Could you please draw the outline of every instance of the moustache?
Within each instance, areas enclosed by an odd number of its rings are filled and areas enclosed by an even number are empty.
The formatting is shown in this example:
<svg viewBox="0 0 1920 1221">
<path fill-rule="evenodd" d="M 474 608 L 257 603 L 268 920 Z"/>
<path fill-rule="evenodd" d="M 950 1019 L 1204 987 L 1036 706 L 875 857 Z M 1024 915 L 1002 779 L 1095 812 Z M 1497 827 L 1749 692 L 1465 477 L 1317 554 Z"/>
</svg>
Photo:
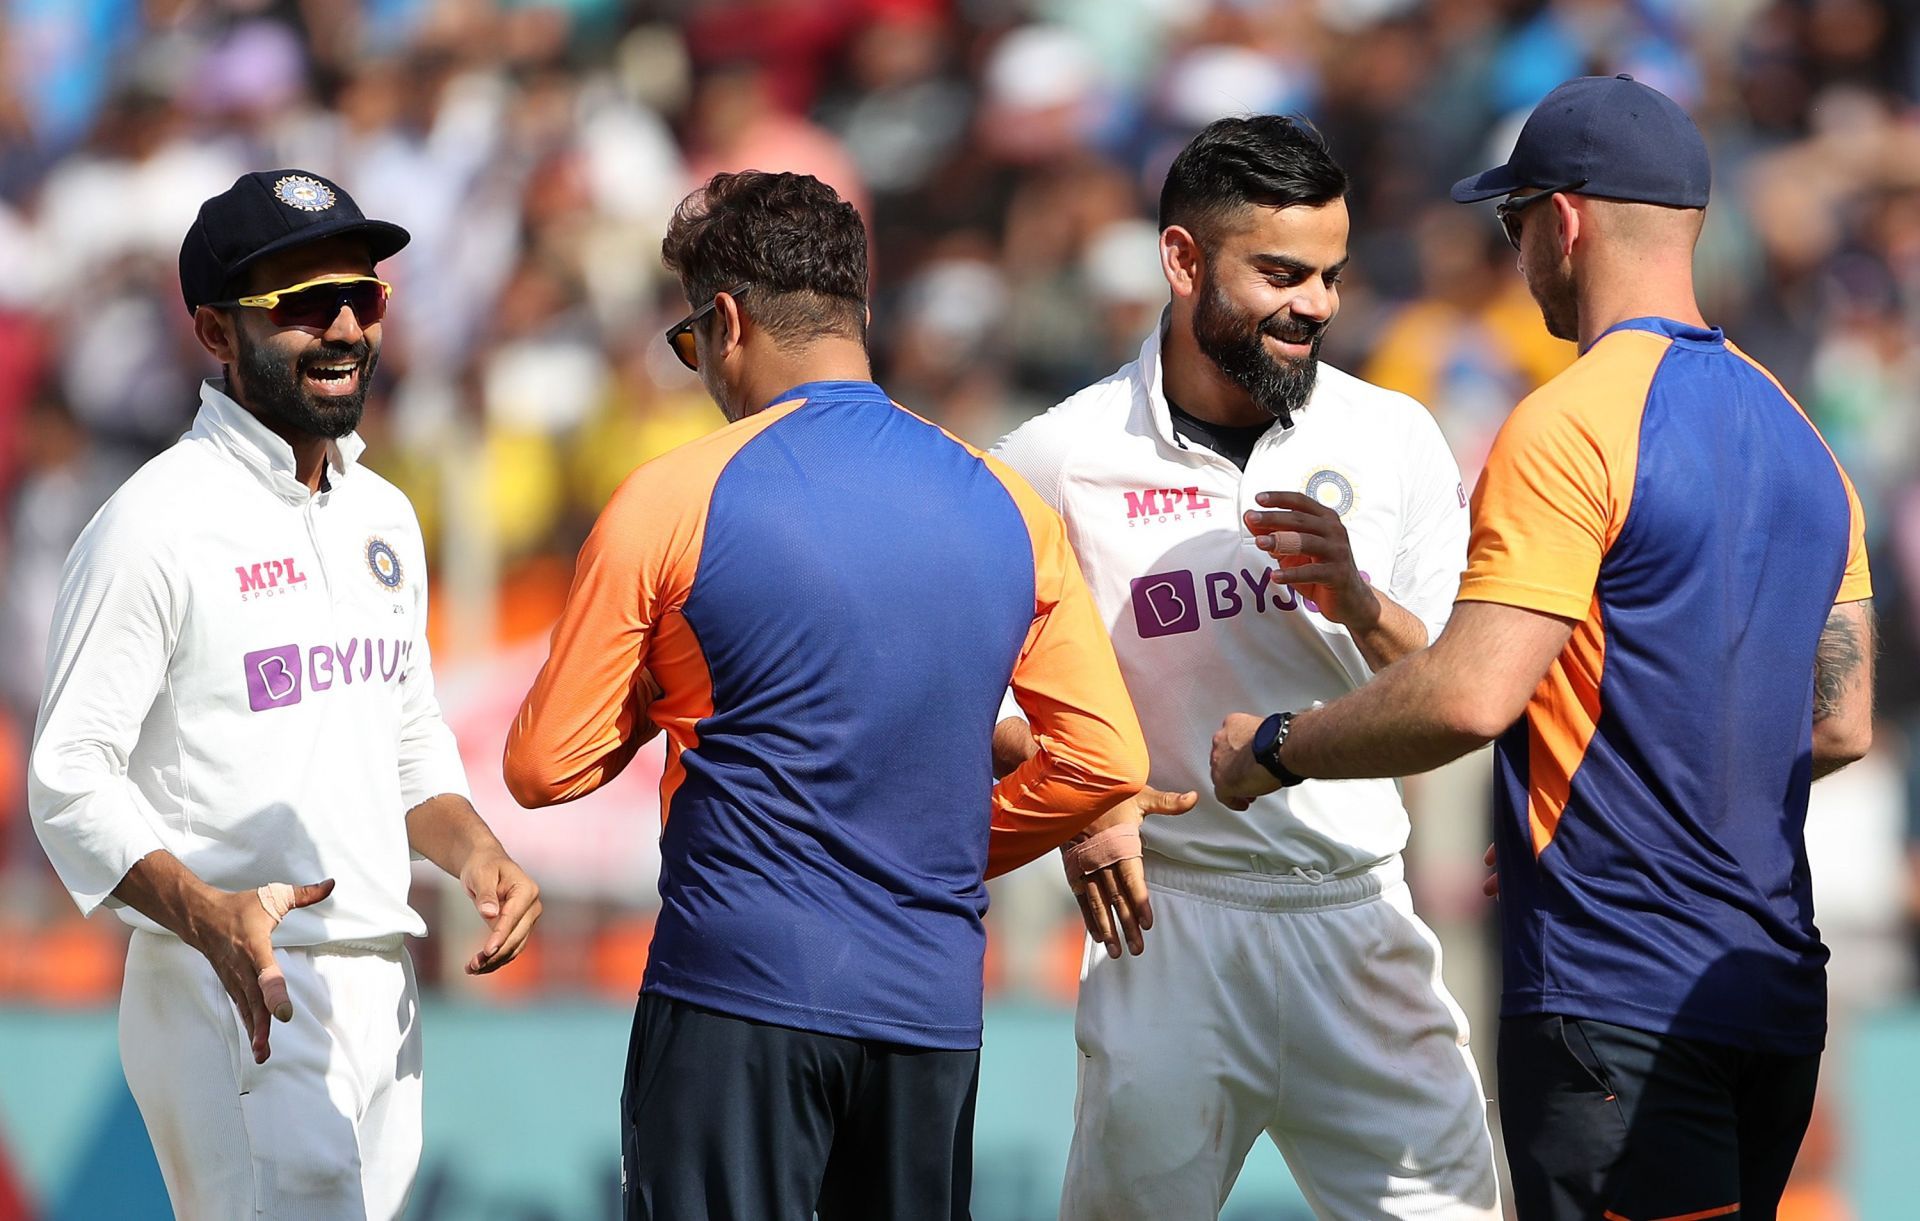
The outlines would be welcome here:
<svg viewBox="0 0 1920 1221">
<path fill-rule="evenodd" d="M 364 339 L 352 344 L 325 343 L 320 348 L 303 354 L 298 363 L 298 369 L 302 371 L 315 365 L 324 364 L 334 364 L 349 360 L 357 364 L 364 365 L 372 353 L 371 346 Z"/>
<path fill-rule="evenodd" d="M 1286 343 L 1303 345 L 1317 342 L 1326 329 L 1326 322 L 1285 324 L 1275 322 L 1275 315 L 1263 321 L 1259 329 L 1261 334 Z"/>
</svg>

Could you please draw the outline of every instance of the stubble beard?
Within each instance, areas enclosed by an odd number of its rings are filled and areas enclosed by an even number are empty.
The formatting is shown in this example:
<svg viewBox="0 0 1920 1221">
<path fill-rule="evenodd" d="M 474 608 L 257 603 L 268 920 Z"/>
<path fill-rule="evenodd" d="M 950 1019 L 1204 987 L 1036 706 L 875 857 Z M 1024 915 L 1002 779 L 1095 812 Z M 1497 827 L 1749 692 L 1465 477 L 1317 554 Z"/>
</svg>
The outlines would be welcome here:
<svg viewBox="0 0 1920 1221">
<path fill-rule="evenodd" d="M 1551 270 L 1525 276 L 1529 291 L 1540 311 L 1545 329 L 1553 338 L 1578 343 L 1579 327 L 1577 297 L 1570 268 L 1556 266 Z"/>
</svg>

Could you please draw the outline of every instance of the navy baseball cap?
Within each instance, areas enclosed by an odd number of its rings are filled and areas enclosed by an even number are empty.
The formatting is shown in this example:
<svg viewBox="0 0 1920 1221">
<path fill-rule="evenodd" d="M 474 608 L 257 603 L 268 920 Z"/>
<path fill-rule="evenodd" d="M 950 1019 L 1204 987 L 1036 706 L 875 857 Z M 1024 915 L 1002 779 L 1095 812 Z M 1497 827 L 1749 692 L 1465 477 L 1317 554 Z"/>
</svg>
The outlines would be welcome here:
<svg viewBox="0 0 1920 1221">
<path fill-rule="evenodd" d="M 368 219 L 345 191 L 317 174 L 296 168 L 245 173 L 226 191 L 205 201 L 184 239 L 178 260 L 182 295 L 190 313 L 202 304 L 224 299 L 230 279 L 258 258 L 315 241 L 344 234 L 363 235 L 374 263 L 400 251 L 411 239 L 406 229 L 388 222 Z"/>
<path fill-rule="evenodd" d="M 1704 139 L 1686 112 L 1669 97 L 1626 74 L 1609 77 L 1580 77 L 1559 85 L 1542 100 L 1525 122 L 1508 162 L 1456 183 L 1450 194 L 1457 203 L 1477 202 L 1525 188 L 1558 189 L 1607 199 L 1700 209 L 1709 202 L 1710 164 Z"/>
</svg>

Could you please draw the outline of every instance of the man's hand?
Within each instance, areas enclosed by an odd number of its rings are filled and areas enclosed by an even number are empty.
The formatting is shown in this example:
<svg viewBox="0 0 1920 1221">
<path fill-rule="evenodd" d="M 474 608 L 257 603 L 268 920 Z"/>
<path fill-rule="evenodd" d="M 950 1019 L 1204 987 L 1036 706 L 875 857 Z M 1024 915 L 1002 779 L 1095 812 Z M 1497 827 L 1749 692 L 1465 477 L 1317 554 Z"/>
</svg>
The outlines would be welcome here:
<svg viewBox="0 0 1920 1221">
<path fill-rule="evenodd" d="M 1497 849 L 1495 845 L 1490 844 L 1483 857 L 1484 864 L 1492 871 L 1483 882 L 1483 893 L 1488 897 L 1497 899 L 1499 894 L 1499 878 L 1497 870 Z"/>
<path fill-rule="evenodd" d="M 472 852 L 458 878 L 491 931 L 483 946 L 464 968 L 469 975 L 488 974 L 512 961 L 522 951 L 543 909 L 537 884 L 497 845 Z"/>
<path fill-rule="evenodd" d="M 1238 811 L 1248 809 L 1255 798 L 1281 788 L 1279 780 L 1252 756 L 1251 742 L 1264 718 L 1242 713 L 1228 714 L 1211 741 L 1211 773 L 1217 799 L 1230 808 Z"/>
<path fill-rule="evenodd" d="M 519 955 L 542 911 L 538 886 L 512 858 L 463 795 L 441 794 L 420 803 L 407 813 L 408 846 L 461 883 L 490 931 L 485 943 L 465 967 L 468 974 L 487 974 Z"/>
<path fill-rule="evenodd" d="M 1180 815 L 1194 807 L 1199 795 L 1192 791 L 1177 795 L 1146 787 L 1099 818 L 1061 850 L 1068 881 L 1078 903 L 1088 932 L 1105 946 L 1111 959 L 1121 957 L 1121 938 L 1135 957 L 1143 953 L 1143 931 L 1151 929 L 1153 920 L 1137 831 L 1147 815 Z M 1085 855 L 1098 839 L 1097 856 Z M 1120 859 L 1097 863 L 1117 852 Z"/>
<path fill-rule="evenodd" d="M 320 902 L 331 894 L 336 883 L 331 879 L 315 884 L 294 886 L 286 883 L 271 883 L 253 891 L 231 892 L 207 886 L 191 908 L 181 936 L 208 959 L 246 1026 L 256 1065 L 270 1058 L 270 1019 L 289 1022 L 294 1012 L 285 978 L 276 960 L 271 938 L 274 930 L 288 912 Z"/>
<path fill-rule="evenodd" d="M 1033 757 L 1038 748 L 1028 722 L 1021 717 L 1010 716 L 1000 720 L 996 725 L 992 737 L 993 776 L 997 780 L 1003 778 Z"/>
<path fill-rule="evenodd" d="M 648 669 L 643 667 L 636 674 L 633 685 L 633 699 L 636 711 L 628 746 L 634 749 L 649 742 L 660 733 L 661 726 L 650 718 L 650 706 L 665 695 L 663 689 Z"/>
<path fill-rule="evenodd" d="M 1348 533 L 1339 513 L 1310 496 L 1296 492 L 1261 492 L 1255 499 L 1265 509 L 1248 511 L 1243 517 L 1258 546 L 1274 558 L 1279 569 L 1271 580 L 1292 587 L 1313 603 L 1322 616 L 1357 633 L 1372 631 L 1383 615 L 1380 600 L 1356 566 Z"/>
</svg>

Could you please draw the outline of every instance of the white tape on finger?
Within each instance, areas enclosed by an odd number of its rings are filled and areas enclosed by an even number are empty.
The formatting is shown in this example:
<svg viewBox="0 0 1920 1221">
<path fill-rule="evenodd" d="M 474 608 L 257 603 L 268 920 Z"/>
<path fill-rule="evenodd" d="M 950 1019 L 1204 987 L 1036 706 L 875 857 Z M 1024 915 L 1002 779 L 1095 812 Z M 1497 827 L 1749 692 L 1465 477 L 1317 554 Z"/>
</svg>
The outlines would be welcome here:
<svg viewBox="0 0 1920 1221">
<path fill-rule="evenodd" d="M 1105 829 L 1083 840 L 1072 842 L 1062 848 L 1063 863 L 1069 879 L 1087 876 L 1119 861 L 1142 857 L 1142 849 L 1138 822 Z"/>
<path fill-rule="evenodd" d="M 276 882 L 260 886 L 256 891 L 264 910 L 278 923 L 294 908 L 295 889 L 290 883 Z"/>
</svg>

